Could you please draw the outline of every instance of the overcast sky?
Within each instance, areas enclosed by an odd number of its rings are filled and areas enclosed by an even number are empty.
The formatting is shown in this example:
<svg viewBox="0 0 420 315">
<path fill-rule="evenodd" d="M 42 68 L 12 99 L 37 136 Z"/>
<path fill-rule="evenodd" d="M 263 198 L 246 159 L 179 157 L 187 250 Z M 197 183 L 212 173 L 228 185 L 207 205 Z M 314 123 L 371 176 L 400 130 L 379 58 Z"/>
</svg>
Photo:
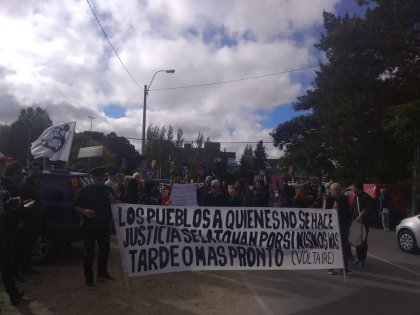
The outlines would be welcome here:
<svg viewBox="0 0 420 315">
<path fill-rule="evenodd" d="M 61 0 L 0 0 L 0 123 L 9 124 L 16 120 L 21 108 L 36 105 L 46 108 L 54 124 L 77 120 L 76 132 L 90 129 L 90 116 L 94 117 L 92 130 L 106 133 L 113 131 L 120 136 L 141 138 L 142 128 L 144 85 L 148 85 L 156 71 L 164 69 L 176 69 L 174 74 L 160 73 L 154 78 L 147 100 L 147 124 L 183 128 L 185 140 L 195 140 L 199 132 L 213 141 L 222 142 L 222 149 L 237 152 L 237 159 L 241 156 L 245 145 L 232 142 L 250 142 L 255 148 L 255 142 L 263 139 L 269 158 L 278 158 L 282 153 L 272 146 L 269 134 L 278 124 L 299 114 L 292 111 L 291 104 L 310 87 L 316 68 L 283 73 L 290 70 L 311 67 L 324 58 L 314 48 L 322 30 L 322 10 L 338 13 L 358 11 L 353 0 L 211 0 L 205 1 L 189 0 L 113 0 L 89 1 L 111 42 L 132 78 L 124 68 L 103 33 L 87 1 Z M 222 83 L 199 87 L 190 87 L 210 83 Z M 140 142 L 135 142 L 136 147 L 140 150 Z"/>
</svg>

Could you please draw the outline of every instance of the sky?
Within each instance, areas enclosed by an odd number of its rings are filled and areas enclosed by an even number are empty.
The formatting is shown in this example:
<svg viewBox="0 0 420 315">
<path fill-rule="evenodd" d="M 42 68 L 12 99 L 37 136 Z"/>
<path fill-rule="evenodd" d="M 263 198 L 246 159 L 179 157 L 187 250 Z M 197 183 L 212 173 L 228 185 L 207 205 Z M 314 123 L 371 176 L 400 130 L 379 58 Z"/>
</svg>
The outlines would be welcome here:
<svg viewBox="0 0 420 315">
<path fill-rule="evenodd" d="M 323 30 L 322 11 L 351 14 L 360 12 L 354 0 L 219 0 L 206 1 L 186 0 L 100 0 L 0 0 L 0 124 L 10 124 L 16 120 L 21 109 L 36 105 L 46 109 L 54 124 L 77 121 L 76 132 L 90 130 L 91 121 L 89 116 L 93 117 L 92 130 L 107 134 L 113 131 L 119 136 L 142 139 L 144 86 L 149 85 L 156 71 L 174 69 L 175 73 L 158 72 L 154 78 L 147 97 L 146 125 L 182 128 L 185 141 L 194 141 L 200 132 L 212 141 L 221 142 L 221 150 L 232 151 L 240 158 L 247 142 L 254 147 L 261 139 L 270 158 L 279 158 L 283 152 L 273 146 L 270 133 L 279 124 L 301 113 L 293 111 L 292 104 L 311 87 L 318 63 L 325 58 L 314 48 Z M 92 11 L 92 7 L 108 38 L 106 38 Z M 142 142 L 133 140 L 133 144 L 140 150 Z"/>
</svg>

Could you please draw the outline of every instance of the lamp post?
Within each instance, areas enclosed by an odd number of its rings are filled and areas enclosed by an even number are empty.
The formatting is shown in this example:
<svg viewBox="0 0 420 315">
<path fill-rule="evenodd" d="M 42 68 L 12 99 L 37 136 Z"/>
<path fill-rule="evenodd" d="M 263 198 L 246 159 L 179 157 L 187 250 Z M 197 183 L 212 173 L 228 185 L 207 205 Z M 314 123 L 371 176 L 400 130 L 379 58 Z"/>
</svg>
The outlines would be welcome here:
<svg viewBox="0 0 420 315">
<path fill-rule="evenodd" d="M 175 73 L 175 70 L 173 69 L 169 69 L 171 70 L 160 70 L 154 73 L 153 77 L 149 84 L 144 86 L 144 93 L 143 112 L 143 116 L 142 135 L 142 147 L 141 152 L 144 157 L 145 151 L 145 136 L 146 116 L 146 106 L 147 96 L 150 89 L 150 87 L 156 75 L 161 72 L 171 73 Z"/>
</svg>

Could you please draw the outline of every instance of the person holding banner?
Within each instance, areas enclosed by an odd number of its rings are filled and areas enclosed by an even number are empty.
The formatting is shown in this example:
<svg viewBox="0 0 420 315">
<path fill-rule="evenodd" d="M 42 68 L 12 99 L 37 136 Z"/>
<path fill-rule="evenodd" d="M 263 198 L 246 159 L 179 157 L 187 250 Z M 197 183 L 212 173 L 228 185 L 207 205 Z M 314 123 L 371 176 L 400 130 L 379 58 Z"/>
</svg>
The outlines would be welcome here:
<svg viewBox="0 0 420 315">
<path fill-rule="evenodd" d="M 348 262 L 349 254 L 351 250 L 350 245 L 348 240 L 350 227 L 352 220 L 352 213 L 351 209 L 350 204 L 347 197 L 342 194 L 342 186 L 338 183 L 334 183 L 330 185 L 331 193 L 326 197 L 325 204 L 325 209 L 333 209 L 337 210 L 339 222 L 341 238 L 343 257 L 346 274 L 352 274 L 352 271 L 348 267 Z M 329 269 L 327 274 L 333 275 L 335 274 L 334 269 Z"/>
<path fill-rule="evenodd" d="M 246 199 L 242 192 L 243 186 L 243 185 L 242 181 L 238 180 L 237 180 L 234 185 L 233 185 L 231 194 L 230 195 L 230 201 L 232 206 L 246 206 Z"/>
<path fill-rule="evenodd" d="M 197 191 L 197 202 L 199 206 L 203 206 L 206 198 L 209 193 L 210 195 L 211 187 L 211 182 L 213 179 L 213 177 L 212 176 L 208 176 L 205 178 L 204 185 L 198 188 Z"/>
<path fill-rule="evenodd" d="M 84 272 L 86 283 L 86 288 L 91 289 L 95 289 L 93 270 L 93 262 L 96 242 L 98 245 L 99 253 L 97 265 L 97 280 L 102 281 L 112 281 L 116 280 L 108 273 L 107 265 L 110 249 L 110 237 L 112 217 L 111 208 L 111 204 L 116 203 L 116 197 L 111 187 L 105 185 L 105 168 L 93 168 L 90 173 L 92 184 L 82 187 L 79 191 L 74 202 L 74 210 L 81 215 L 83 220 L 82 226 L 83 228 L 84 257 L 83 266 L 84 264 Z"/>
<path fill-rule="evenodd" d="M 255 182 L 254 187 L 252 191 L 253 197 L 252 202 L 252 206 L 259 207 L 266 207 L 268 206 L 269 198 L 269 194 L 265 186 L 265 184 L 263 180 L 257 179 Z"/>
<path fill-rule="evenodd" d="M 353 201 L 352 208 L 353 217 L 355 221 L 361 223 L 365 227 L 365 231 L 366 235 L 364 235 L 360 245 L 356 246 L 357 259 L 354 261 L 353 266 L 357 268 L 362 268 L 365 266 L 365 262 L 367 255 L 368 248 L 368 244 L 367 240 L 368 236 L 370 219 L 374 210 L 374 205 L 375 201 L 364 191 L 363 183 L 358 181 L 353 184 L 353 189 L 355 196 Z"/>
<path fill-rule="evenodd" d="M 122 195 L 122 202 L 125 203 L 134 204 L 138 203 L 139 199 L 139 195 L 138 182 L 135 178 L 129 178 L 127 182 L 127 186 L 125 190 Z"/>
<path fill-rule="evenodd" d="M 216 179 L 211 181 L 211 189 L 210 193 L 207 194 L 204 199 L 204 206 L 217 207 L 225 207 L 230 206 L 230 202 L 228 196 L 224 194 L 221 188 L 221 184 L 219 180 L 217 179 Z"/>
</svg>

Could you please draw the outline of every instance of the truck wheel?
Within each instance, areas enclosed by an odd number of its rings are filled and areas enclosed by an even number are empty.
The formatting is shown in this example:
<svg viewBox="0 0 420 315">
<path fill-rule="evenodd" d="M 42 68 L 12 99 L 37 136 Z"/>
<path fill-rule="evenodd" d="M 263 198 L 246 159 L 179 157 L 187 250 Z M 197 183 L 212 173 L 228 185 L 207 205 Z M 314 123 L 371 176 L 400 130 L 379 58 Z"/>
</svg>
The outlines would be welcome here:
<svg viewBox="0 0 420 315">
<path fill-rule="evenodd" d="M 45 263 L 51 259 L 55 253 L 57 248 L 57 243 L 55 238 L 51 232 L 47 231 L 41 231 L 38 237 L 38 239 L 32 252 L 31 259 L 32 263 L 37 264 Z"/>
</svg>

